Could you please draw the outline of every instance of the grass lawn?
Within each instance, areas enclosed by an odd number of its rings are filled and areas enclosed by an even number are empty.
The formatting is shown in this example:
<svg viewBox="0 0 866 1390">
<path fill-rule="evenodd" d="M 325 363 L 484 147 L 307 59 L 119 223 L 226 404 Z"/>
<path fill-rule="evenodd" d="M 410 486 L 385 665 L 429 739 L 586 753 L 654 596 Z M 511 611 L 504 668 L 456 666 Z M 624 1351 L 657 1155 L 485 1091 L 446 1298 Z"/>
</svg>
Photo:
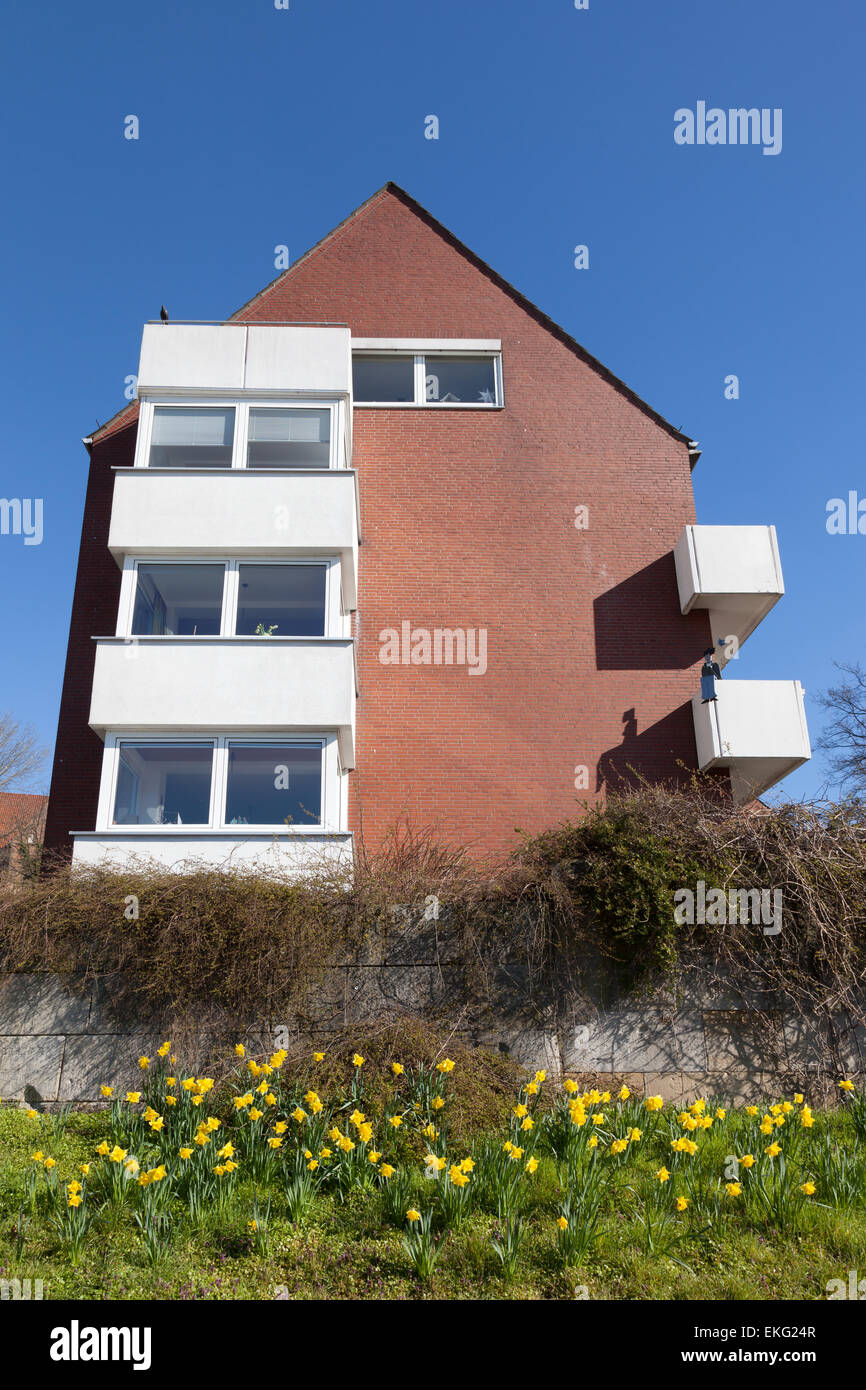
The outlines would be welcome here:
<svg viewBox="0 0 866 1390">
<path fill-rule="evenodd" d="M 470 1134 L 458 1118 L 459 1080 L 430 1066 L 360 1089 L 361 1068 L 349 1072 L 326 1102 L 312 1088 L 310 1077 L 269 1070 L 261 1084 L 241 1067 L 194 1106 L 195 1086 L 167 1085 L 165 1064 L 147 1069 L 138 1102 L 114 1095 L 107 1110 L 56 1117 L 0 1106 L 0 1279 L 42 1280 L 45 1299 L 647 1299 L 651 1300 L 826 1299 L 828 1282 L 866 1268 L 866 1145 L 856 1137 L 857 1093 L 850 1106 L 814 1115 L 791 1097 L 751 1116 L 715 1100 L 681 1113 L 638 1097 L 613 1098 L 525 1082 L 503 1105 L 501 1124 Z M 519 1221 L 516 1257 L 508 1258 L 515 1216 Z M 754 1164 L 730 1166 L 748 1153 Z M 769 1113 L 773 1132 L 759 1130 Z"/>
</svg>

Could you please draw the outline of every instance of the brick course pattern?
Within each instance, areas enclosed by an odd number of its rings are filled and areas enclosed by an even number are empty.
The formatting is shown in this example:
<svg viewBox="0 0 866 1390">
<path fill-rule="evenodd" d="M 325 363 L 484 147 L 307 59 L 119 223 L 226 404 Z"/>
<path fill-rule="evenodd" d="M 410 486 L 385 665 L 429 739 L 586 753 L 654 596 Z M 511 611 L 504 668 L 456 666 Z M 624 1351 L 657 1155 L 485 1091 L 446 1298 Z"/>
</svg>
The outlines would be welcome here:
<svg viewBox="0 0 866 1390">
<path fill-rule="evenodd" d="M 359 471 L 363 541 L 359 559 L 357 769 L 350 777 L 350 826 L 374 848 L 402 815 L 455 844 L 499 852 L 516 844 L 515 826 L 532 833 L 579 813 L 579 802 L 603 796 L 630 765 L 654 780 L 675 780 L 697 764 L 690 700 L 697 687 L 701 653 L 711 640 L 707 613 L 680 614 L 672 549 L 684 525 L 696 522 L 687 442 L 480 263 L 410 200 L 389 186 L 238 313 L 235 322 L 347 321 L 355 337 L 502 339 L 505 410 L 356 409 L 353 462 Z M 120 573 L 106 548 L 113 463 L 132 463 L 134 408 L 114 423 L 115 433 L 94 444 L 47 833 L 49 848 L 61 849 L 71 829 L 93 828 L 101 746 L 87 726 L 94 634 L 113 633 Z M 406 620 L 415 628 L 487 629 L 487 674 L 469 677 L 466 666 L 382 665 L 379 633 Z M 575 507 L 589 507 L 589 529 L 575 529 Z M 588 768 L 589 788 L 575 790 L 575 768 Z"/>
</svg>

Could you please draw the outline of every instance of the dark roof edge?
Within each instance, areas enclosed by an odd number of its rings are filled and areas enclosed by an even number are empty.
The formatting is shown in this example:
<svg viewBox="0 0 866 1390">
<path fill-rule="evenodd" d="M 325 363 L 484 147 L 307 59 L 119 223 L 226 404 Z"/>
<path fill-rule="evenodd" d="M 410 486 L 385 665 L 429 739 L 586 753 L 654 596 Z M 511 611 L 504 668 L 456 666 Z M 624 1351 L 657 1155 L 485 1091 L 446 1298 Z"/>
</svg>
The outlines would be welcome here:
<svg viewBox="0 0 866 1390">
<path fill-rule="evenodd" d="M 534 319 L 671 435 L 688 446 L 693 443 L 691 437 L 675 427 L 542 310 L 496 271 L 436 218 L 404 189 L 392 181 L 388 181 L 290 266 L 240 308 L 232 318 L 236 318 L 300 266 L 320 248 L 386 193 L 393 195 L 496 285 Z M 694 462 L 700 457 L 692 451 Z"/>
<path fill-rule="evenodd" d="M 394 196 L 487 277 L 547 331 L 594 370 L 660 427 L 689 449 L 691 468 L 701 455 L 690 436 L 674 426 L 541 309 L 505 279 L 399 185 L 389 180 L 311 247 L 295 262 L 229 316 L 226 323 L 234 321 L 284 279 L 292 274 L 323 246 L 387 193 Z M 91 435 L 93 440 L 99 438 L 130 409 L 129 404 Z"/>
</svg>

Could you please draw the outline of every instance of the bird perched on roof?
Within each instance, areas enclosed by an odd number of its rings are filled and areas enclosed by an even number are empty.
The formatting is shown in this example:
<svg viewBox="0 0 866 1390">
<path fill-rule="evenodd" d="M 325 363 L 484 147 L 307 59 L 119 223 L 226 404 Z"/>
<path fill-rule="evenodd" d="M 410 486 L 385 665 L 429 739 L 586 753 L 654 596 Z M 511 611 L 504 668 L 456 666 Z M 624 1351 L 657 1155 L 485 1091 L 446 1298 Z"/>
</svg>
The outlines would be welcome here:
<svg viewBox="0 0 866 1390">
<path fill-rule="evenodd" d="M 163 323 L 167 323 L 169 320 L 169 316 L 167 311 L 164 305 L 160 308 L 160 318 Z"/>
</svg>

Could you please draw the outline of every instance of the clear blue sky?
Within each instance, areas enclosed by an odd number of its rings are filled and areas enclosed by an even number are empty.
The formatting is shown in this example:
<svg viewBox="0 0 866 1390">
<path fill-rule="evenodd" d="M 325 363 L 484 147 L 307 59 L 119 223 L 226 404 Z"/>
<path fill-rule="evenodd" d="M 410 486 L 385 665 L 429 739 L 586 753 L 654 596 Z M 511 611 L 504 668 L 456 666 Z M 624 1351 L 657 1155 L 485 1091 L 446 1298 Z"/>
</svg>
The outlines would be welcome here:
<svg viewBox="0 0 866 1390">
<path fill-rule="evenodd" d="M 291 0 L 288 12 L 265 0 L 72 4 L 47 1 L 7 8 L 4 18 L 2 266 L 4 431 L 0 496 L 44 498 L 44 541 L 39 547 L 0 535 L 0 709 L 35 725 L 48 748 L 54 741 L 88 460 L 80 438 L 123 406 L 124 377 L 136 371 L 141 327 L 165 302 L 175 318 L 224 318 L 274 277 L 274 245 L 286 243 L 294 260 L 389 178 L 397 182 L 705 450 L 694 475 L 699 520 L 708 523 L 776 523 L 788 593 L 743 649 L 736 676 L 801 678 L 814 739 L 823 718 L 813 698 L 834 679 L 833 660 L 863 657 L 866 536 L 828 536 L 826 502 L 853 489 L 866 498 L 863 294 L 866 11 L 861 0 L 732 0 L 716 5 L 644 0 L 595 0 L 582 12 L 569 0 L 437 0 Z M 766 157 L 759 147 L 675 145 L 674 110 L 700 102 L 719 107 L 783 108 L 783 151 Z M 817 759 L 783 783 L 786 796 L 812 796 L 825 776 Z M 573 246 L 590 247 L 590 270 L 573 269 Z M 424 117 L 440 117 L 440 140 L 424 139 Z M 140 140 L 122 138 L 129 113 L 140 117 Z M 639 503 L 627 498 L 622 524 L 639 525 Z M 740 400 L 724 400 L 724 378 L 740 378 Z"/>
</svg>

